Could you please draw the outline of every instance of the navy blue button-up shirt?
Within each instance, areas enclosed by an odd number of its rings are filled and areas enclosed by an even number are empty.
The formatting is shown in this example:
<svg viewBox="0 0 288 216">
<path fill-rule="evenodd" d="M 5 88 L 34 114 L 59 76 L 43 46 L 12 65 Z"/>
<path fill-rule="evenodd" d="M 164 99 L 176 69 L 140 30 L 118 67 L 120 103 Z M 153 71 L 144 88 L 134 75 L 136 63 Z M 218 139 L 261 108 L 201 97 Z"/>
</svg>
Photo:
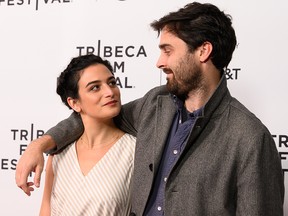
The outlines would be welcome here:
<svg viewBox="0 0 288 216">
<path fill-rule="evenodd" d="M 192 113 L 189 113 L 184 106 L 183 102 L 174 96 L 174 101 L 178 109 L 173 122 L 162 156 L 159 168 L 158 169 L 151 193 L 146 207 L 144 215 L 155 216 L 160 216 L 164 215 L 164 210 L 165 188 L 166 182 L 172 169 L 177 162 L 182 152 L 185 147 L 188 135 L 193 127 L 197 116 L 202 115 L 202 109 L 197 110 Z"/>
</svg>

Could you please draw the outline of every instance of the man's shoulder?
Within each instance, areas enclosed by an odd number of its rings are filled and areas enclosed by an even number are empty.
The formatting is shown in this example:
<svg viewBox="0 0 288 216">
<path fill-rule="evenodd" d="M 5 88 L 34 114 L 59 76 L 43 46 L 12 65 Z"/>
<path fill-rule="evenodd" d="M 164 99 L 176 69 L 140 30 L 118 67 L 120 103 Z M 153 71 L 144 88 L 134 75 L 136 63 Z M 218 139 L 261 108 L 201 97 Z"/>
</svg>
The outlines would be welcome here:
<svg viewBox="0 0 288 216">
<path fill-rule="evenodd" d="M 268 130 L 267 128 L 258 116 L 250 110 L 244 105 L 236 99 L 234 98 L 233 97 L 230 103 L 230 111 L 232 115 L 229 116 L 234 116 L 233 120 L 236 122 L 234 123 L 240 126 L 238 127 L 242 127 L 245 126 L 246 130 L 250 131 L 253 133 L 255 133 L 255 131 L 263 131 L 267 132 Z"/>
<path fill-rule="evenodd" d="M 166 85 L 159 85 L 161 86 L 157 86 L 153 88 L 146 93 L 146 95 L 168 95 L 169 93 L 166 87 Z"/>
<path fill-rule="evenodd" d="M 152 103 L 157 100 L 158 97 L 161 96 L 166 96 L 170 97 L 170 94 L 167 89 L 165 85 L 160 85 L 162 86 L 158 86 L 154 87 L 146 92 L 143 96 L 124 105 L 125 106 L 133 104 L 143 104 L 143 105 L 147 102 L 151 104 Z"/>
</svg>

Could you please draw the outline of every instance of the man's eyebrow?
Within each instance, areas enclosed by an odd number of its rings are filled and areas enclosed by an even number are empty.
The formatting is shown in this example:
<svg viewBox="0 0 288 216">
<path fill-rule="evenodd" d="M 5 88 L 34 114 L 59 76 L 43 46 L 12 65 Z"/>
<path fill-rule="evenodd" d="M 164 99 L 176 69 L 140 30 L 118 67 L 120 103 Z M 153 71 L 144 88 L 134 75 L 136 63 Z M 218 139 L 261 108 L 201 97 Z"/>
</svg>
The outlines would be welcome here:
<svg viewBox="0 0 288 216">
<path fill-rule="evenodd" d="M 161 49 L 165 49 L 165 48 L 170 46 L 170 45 L 166 43 L 167 44 L 160 44 L 158 47 Z"/>
</svg>

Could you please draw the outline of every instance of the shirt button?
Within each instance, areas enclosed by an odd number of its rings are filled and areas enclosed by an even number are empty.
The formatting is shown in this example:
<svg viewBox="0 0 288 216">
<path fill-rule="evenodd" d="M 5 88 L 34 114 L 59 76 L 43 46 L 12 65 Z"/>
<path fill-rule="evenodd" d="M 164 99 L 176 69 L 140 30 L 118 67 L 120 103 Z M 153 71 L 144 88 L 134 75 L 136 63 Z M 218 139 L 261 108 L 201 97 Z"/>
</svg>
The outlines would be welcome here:
<svg viewBox="0 0 288 216">
<path fill-rule="evenodd" d="M 167 177 L 165 177 L 164 180 L 164 182 L 167 182 Z"/>
<path fill-rule="evenodd" d="M 173 150 L 173 154 L 175 155 L 179 152 L 177 150 Z"/>
<path fill-rule="evenodd" d="M 159 211 L 163 210 L 162 209 L 161 206 L 158 206 L 157 209 Z"/>
</svg>

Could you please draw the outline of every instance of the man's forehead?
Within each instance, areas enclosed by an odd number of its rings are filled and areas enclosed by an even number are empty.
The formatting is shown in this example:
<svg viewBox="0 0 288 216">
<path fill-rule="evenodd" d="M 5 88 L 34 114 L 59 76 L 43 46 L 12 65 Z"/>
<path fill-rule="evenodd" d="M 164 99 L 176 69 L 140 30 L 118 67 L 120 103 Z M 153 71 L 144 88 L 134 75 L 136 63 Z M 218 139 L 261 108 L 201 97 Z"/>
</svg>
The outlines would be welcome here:
<svg viewBox="0 0 288 216">
<path fill-rule="evenodd" d="M 186 43 L 181 39 L 170 31 L 168 30 L 163 29 L 160 33 L 159 42 L 159 48 L 168 47 L 166 46 L 171 46 L 186 45 Z"/>
</svg>

